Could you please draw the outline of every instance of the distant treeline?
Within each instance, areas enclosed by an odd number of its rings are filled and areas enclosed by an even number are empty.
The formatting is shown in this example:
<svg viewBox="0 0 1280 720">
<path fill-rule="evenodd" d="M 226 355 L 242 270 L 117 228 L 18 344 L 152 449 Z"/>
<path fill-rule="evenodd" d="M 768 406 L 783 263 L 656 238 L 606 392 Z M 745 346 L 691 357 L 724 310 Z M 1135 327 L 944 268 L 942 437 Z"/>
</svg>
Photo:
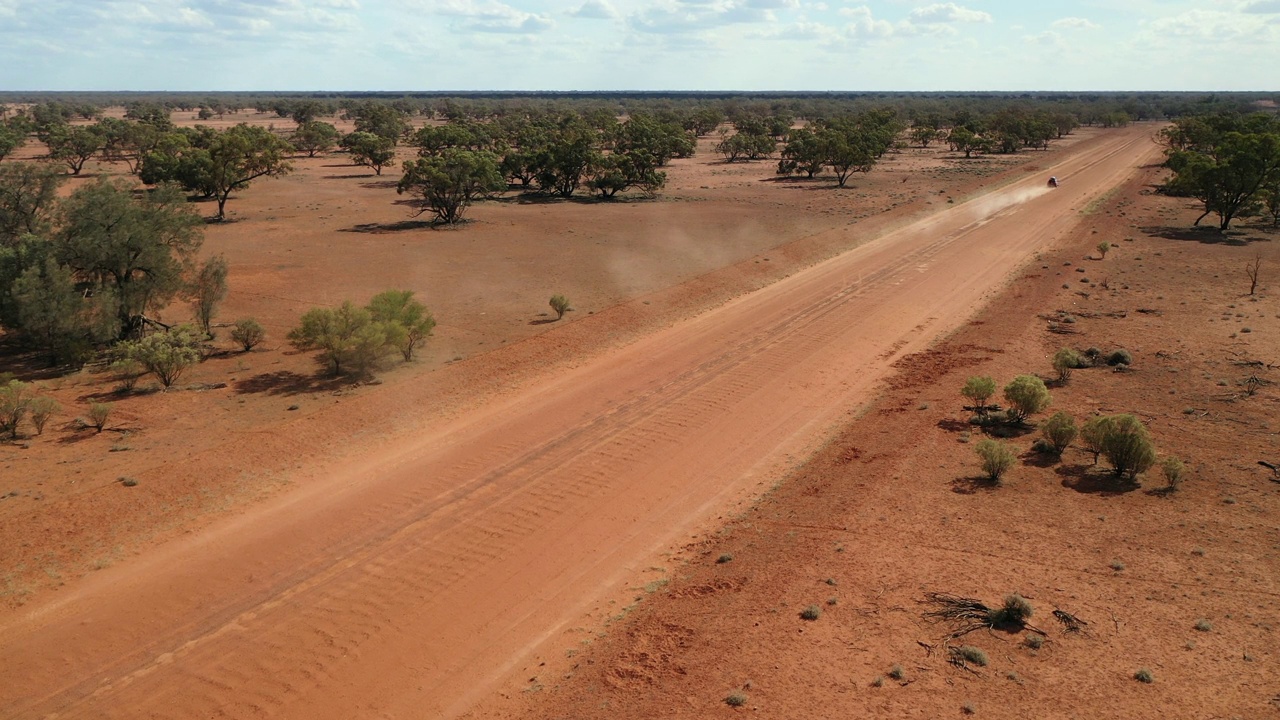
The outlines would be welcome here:
<svg viewBox="0 0 1280 720">
<path fill-rule="evenodd" d="M 62 103 L 77 108 L 77 114 L 91 117 L 101 108 L 143 103 L 160 105 L 175 111 L 194 112 L 205 110 L 208 117 L 250 110 L 290 118 L 297 103 L 318 104 L 321 115 L 332 115 L 370 101 L 391 105 L 407 115 L 443 119 L 483 119 L 515 114 L 604 110 L 620 115 L 712 107 L 727 116 L 787 114 L 804 120 L 892 107 L 907 121 L 933 114 L 950 115 L 963 110 L 985 114 L 1011 108 L 1071 113 L 1084 125 L 1101 124 L 1121 114 L 1134 121 L 1180 118 L 1189 115 L 1222 112 L 1246 112 L 1280 103 L 1278 93 L 1132 92 L 760 92 L 654 92 L 230 92 L 208 93 L 172 92 L 0 92 L 0 104 Z"/>
</svg>

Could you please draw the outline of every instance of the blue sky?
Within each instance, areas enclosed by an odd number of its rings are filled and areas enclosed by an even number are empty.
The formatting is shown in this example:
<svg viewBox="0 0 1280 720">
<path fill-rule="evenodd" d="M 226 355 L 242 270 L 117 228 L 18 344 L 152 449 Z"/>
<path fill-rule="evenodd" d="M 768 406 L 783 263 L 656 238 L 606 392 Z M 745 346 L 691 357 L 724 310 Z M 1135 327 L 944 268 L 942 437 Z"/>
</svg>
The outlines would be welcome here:
<svg viewBox="0 0 1280 720">
<path fill-rule="evenodd" d="M 47 0 L 0 0 L 0 90 L 394 90 L 608 90 L 612 89 L 871 90 L 1280 90 L 1280 0 L 971 0 L 943 3 L 914 0 Z"/>
</svg>

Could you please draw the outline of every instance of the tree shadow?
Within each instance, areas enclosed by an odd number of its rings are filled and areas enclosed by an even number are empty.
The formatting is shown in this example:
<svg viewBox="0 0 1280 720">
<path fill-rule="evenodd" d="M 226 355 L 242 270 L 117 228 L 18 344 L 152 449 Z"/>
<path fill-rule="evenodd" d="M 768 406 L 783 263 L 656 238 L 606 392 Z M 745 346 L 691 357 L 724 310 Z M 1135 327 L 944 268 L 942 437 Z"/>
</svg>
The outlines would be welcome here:
<svg viewBox="0 0 1280 720">
<path fill-rule="evenodd" d="M 359 187 L 371 189 L 393 189 L 398 187 L 400 181 L 394 180 L 378 180 L 366 183 L 361 183 Z"/>
<path fill-rule="evenodd" d="M 1000 482 L 991 480 L 988 476 L 983 475 L 955 478 L 950 482 L 953 493 L 964 495 L 972 495 L 982 492 L 992 492 L 1000 487 Z"/>
<path fill-rule="evenodd" d="M 558 321 L 558 318 L 545 318 L 539 319 L 531 320 L 528 324 L 532 326 L 548 324 L 554 323 Z"/>
<path fill-rule="evenodd" d="M 346 232 L 372 234 L 381 234 L 426 229 L 435 229 L 437 224 L 433 221 L 409 220 L 391 223 L 371 223 L 361 224 L 342 229 L 341 232 Z"/>
<path fill-rule="evenodd" d="M 951 418 L 946 418 L 938 422 L 936 426 L 940 429 L 949 432 L 957 432 L 972 431 L 978 428 L 967 421 Z"/>
<path fill-rule="evenodd" d="M 1123 495 L 1134 491 L 1141 487 L 1139 483 L 1115 476 L 1113 472 L 1090 465 L 1077 464 L 1073 465 L 1064 464 L 1055 469 L 1055 473 L 1062 478 L 1062 486 L 1084 494 L 1095 494 L 1107 497 Z"/>
<path fill-rule="evenodd" d="M 357 380 L 344 377 L 305 375 L 286 370 L 262 373 L 235 383 L 235 393 L 240 394 L 262 394 L 288 396 L 310 393 L 331 391 L 358 384 Z"/>
<path fill-rule="evenodd" d="M 15 378 L 25 381 L 50 380 L 74 372 L 78 369 L 65 365 L 50 364 L 49 353 L 35 350 L 21 345 L 13 338 L 0 336 L 0 375 L 11 373 Z"/>
<path fill-rule="evenodd" d="M 374 173 L 360 173 L 362 174 L 332 175 L 323 176 L 323 179 L 333 180 L 354 179 L 360 179 L 381 177 Z M 350 166 L 341 166 L 345 168 Z"/>
<path fill-rule="evenodd" d="M 1055 453 L 1041 452 L 1034 450 L 1028 450 L 1020 456 L 1024 465 L 1039 468 L 1048 468 L 1061 463 L 1061 456 Z"/>
<path fill-rule="evenodd" d="M 1247 236 L 1238 230 L 1224 232 L 1214 227 L 1149 226 L 1140 228 L 1144 233 L 1165 239 L 1190 242 L 1197 242 L 1203 244 L 1218 244 L 1232 246 L 1246 246 L 1254 242 L 1270 242 L 1270 238 L 1255 236 Z"/>
</svg>

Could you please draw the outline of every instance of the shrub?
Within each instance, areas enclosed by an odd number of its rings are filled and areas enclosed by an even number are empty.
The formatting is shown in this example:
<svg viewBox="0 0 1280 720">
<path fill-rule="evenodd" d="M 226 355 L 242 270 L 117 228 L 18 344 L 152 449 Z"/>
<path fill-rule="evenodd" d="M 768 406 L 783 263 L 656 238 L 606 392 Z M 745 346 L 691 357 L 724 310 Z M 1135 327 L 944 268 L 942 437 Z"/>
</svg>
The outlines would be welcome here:
<svg viewBox="0 0 1280 720">
<path fill-rule="evenodd" d="M 990 438 L 985 438 L 975 445 L 975 451 L 979 458 L 982 470 L 992 482 L 999 483 L 1001 478 L 1005 473 L 1016 462 L 1016 457 L 1006 444 L 1000 442 Z"/>
<path fill-rule="evenodd" d="M 557 294 L 551 297 L 549 303 L 551 307 L 557 314 L 557 320 L 561 319 L 567 311 L 571 309 L 569 301 L 565 296 Z"/>
<path fill-rule="evenodd" d="M 716 560 L 717 564 L 724 564 L 733 561 L 733 555 L 726 553 L 719 556 Z"/>
<path fill-rule="evenodd" d="M 1041 648 L 1046 641 L 1045 636 L 1037 633 L 1032 633 L 1025 636 L 1024 643 L 1029 649 L 1037 650 Z"/>
<path fill-rule="evenodd" d="M 89 425 L 95 428 L 97 432 L 101 433 L 107 422 L 112 411 L 112 405 L 109 403 L 103 403 L 91 402 L 88 407 Z"/>
<path fill-rule="evenodd" d="M 61 406 L 54 398 L 43 396 L 32 399 L 30 406 L 31 420 L 36 430 L 36 435 L 42 435 L 44 427 L 51 416 L 60 410 Z"/>
<path fill-rule="evenodd" d="M 228 264 L 224 256 L 219 255 L 208 259 L 196 272 L 187 289 L 196 321 L 206 337 L 212 337 L 211 323 L 218 306 L 227 294 L 227 286 Z"/>
<path fill-rule="evenodd" d="M 1103 360 L 1103 353 L 1098 347 L 1091 347 L 1085 350 L 1084 355 L 1085 360 L 1088 361 L 1091 366 L 1099 365 Z"/>
<path fill-rule="evenodd" d="M 140 340 L 123 343 L 120 349 L 124 356 L 140 365 L 145 371 L 156 376 L 165 388 L 171 387 L 186 370 L 200 361 L 199 338 L 194 328 L 186 325 L 176 327 L 165 332 L 153 334 Z"/>
<path fill-rule="evenodd" d="M 1004 397 L 1009 404 L 1008 415 L 1010 421 L 1014 423 L 1022 423 L 1029 415 L 1039 412 L 1049 405 L 1051 401 L 1051 397 L 1043 381 L 1038 377 L 1031 375 L 1019 375 L 1004 388 Z"/>
<path fill-rule="evenodd" d="M 423 304 L 412 299 L 414 292 L 406 290 L 388 290 L 374 297 L 368 307 L 375 321 L 386 324 L 389 342 L 399 350 L 406 362 L 412 360 L 414 350 L 424 342 L 436 325 L 434 317 Z"/>
<path fill-rule="evenodd" d="M 1109 366 L 1126 365 L 1132 365 L 1132 356 L 1127 350 L 1121 349 L 1117 349 L 1108 354 L 1106 361 Z"/>
<path fill-rule="evenodd" d="M 1166 487 L 1169 492 L 1173 492 L 1177 491 L 1181 484 L 1184 470 L 1184 465 L 1181 460 L 1176 457 L 1170 456 L 1165 458 L 1161 464 L 1162 471 L 1166 480 Z"/>
<path fill-rule="evenodd" d="M 142 366 L 136 361 L 129 357 L 120 357 L 110 364 L 110 370 L 115 374 L 117 382 L 116 388 L 117 392 L 124 393 L 132 392 L 138 380 L 145 372 Z M 120 352 L 124 352 L 128 348 L 120 348 Z"/>
<path fill-rule="evenodd" d="M 245 352 L 248 352 L 265 340 L 265 330 L 254 318 L 245 318 L 236 321 L 230 334 L 233 341 L 239 344 Z"/>
<path fill-rule="evenodd" d="M 1135 672 L 1134 679 L 1143 683 L 1149 684 L 1154 682 L 1154 677 L 1151 671 L 1145 668 L 1141 668 Z"/>
<path fill-rule="evenodd" d="M 1104 448 L 1104 441 L 1111 429 L 1113 422 L 1111 416 L 1095 416 L 1086 421 L 1080 432 L 1080 438 L 1085 449 L 1094 455 L 1093 462 L 1095 466 Z"/>
<path fill-rule="evenodd" d="M 974 376 L 967 380 L 961 391 L 962 395 L 973 402 L 975 410 L 980 416 L 985 414 L 988 400 L 994 395 L 996 388 L 996 383 L 991 377 L 983 376 Z"/>
<path fill-rule="evenodd" d="M 996 627 L 1021 626 L 1033 615 L 1033 608 L 1028 600 L 1015 593 L 1006 596 L 1001 607 L 992 610 L 989 615 L 988 621 L 991 626 Z"/>
<path fill-rule="evenodd" d="M 299 350 L 321 350 L 320 359 L 336 376 L 348 372 L 362 376 L 378 364 L 392 349 L 390 342 L 398 339 L 398 332 L 387 333 L 396 329 L 396 324 L 376 322 L 369 310 L 355 306 L 348 300 L 337 308 L 315 308 L 302 315 L 300 326 L 289 332 L 288 339 Z"/>
<path fill-rule="evenodd" d="M 1073 418 L 1065 412 L 1057 412 L 1048 419 L 1041 427 L 1041 431 L 1044 437 L 1051 445 L 1057 454 L 1061 454 L 1074 441 L 1078 434 L 1077 428 Z"/>
<path fill-rule="evenodd" d="M 734 692 L 727 696 L 724 700 L 726 704 L 732 707 L 740 707 L 744 705 L 748 702 L 748 698 L 743 692 Z"/>
<path fill-rule="evenodd" d="M 808 621 L 815 621 L 821 617 L 821 609 L 816 605 L 810 605 L 803 610 L 800 614 L 801 618 Z"/>
<path fill-rule="evenodd" d="M 1101 259 L 1105 259 L 1107 254 L 1112 247 L 1110 243 L 1106 241 L 1101 241 L 1096 247 L 1101 257 Z"/>
<path fill-rule="evenodd" d="M 1058 378 L 1060 382 L 1064 383 L 1068 381 L 1072 370 L 1086 365 L 1085 359 L 1076 351 L 1070 348 L 1062 348 L 1053 356 L 1052 363 L 1054 369 L 1058 374 Z"/>
<path fill-rule="evenodd" d="M 1213 627 L 1210 621 L 1202 618 L 1195 622 L 1194 629 L 1200 632 L 1208 632 L 1212 631 Z"/>
<path fill-rule="evenodd" d="M 900 681 L 905 678 L 905 670 L 901 665 L 895 664 L 887 674 L 892 679 Z"/>
<path fill-rule="evenodd" d="M 979 666 L 984 667 L 988 665 L 989 659 L 985 652 L 975 646 L 966 646 L 953 647 L 950 651 L 954 659 L 957 659 L 963 663 L 972 663 Z"/>
<path fill-rule="evenodd" d="M 17 380 L 10 380 L 0 387 L 0 432 L 7 433 L 11 438 L 16 438 L 18 433 L 18 427 L 30 408 L 32 399 L 28 393 L 28 384 Z"/>
<path fill-rule="evenodd" d="M 1116 476 L 1126 476 L 1131 480 L 1136 480 L 1137 476 L 1148 469 L 1155 463 L 1156 453 L 1148 432 L 1141 422 L 1135 416 L 1128 414 L 1113 415 L 1109 428 L 1102 440 L 1102 452 L 1111 464 Z"/>
</svg>

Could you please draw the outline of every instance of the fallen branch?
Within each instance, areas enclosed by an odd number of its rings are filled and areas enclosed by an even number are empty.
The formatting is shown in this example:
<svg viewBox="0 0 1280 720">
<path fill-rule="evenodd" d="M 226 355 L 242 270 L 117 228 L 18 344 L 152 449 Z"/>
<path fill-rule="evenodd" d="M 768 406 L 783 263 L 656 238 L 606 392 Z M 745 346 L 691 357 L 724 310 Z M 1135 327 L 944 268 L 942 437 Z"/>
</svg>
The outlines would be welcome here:
<svg viewBox="0 0 1280 720">
<path fill-rule="evenodd" d="M 1059 609 L 1055 609 L 1052 614 L 1065 628 L 1067 632 L 1076 633 L 1081 633 L 1088 624 L 1087 622 L 1065 611 Z"/>
</svg>

